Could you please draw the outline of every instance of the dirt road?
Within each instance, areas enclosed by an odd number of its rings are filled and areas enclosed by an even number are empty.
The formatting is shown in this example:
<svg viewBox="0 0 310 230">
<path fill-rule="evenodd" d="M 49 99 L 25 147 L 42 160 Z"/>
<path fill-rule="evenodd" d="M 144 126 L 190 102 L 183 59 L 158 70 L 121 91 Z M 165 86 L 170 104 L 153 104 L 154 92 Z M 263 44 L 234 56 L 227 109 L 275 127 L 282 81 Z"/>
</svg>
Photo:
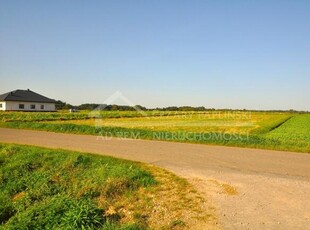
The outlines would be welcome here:
<svg viewBox="0 0 310 230">
<path fill-rule="evenodd" d="M 7 142 L 67 149 L 90 152 L 150 163 L 170 170 L 181 176 L 189 179 L 196 187 L 200 191 L 205 194 L 216 208 L 220 224 L 225 229 L 310 229 L 310 154 L 227 147 L 213 146 L 155 141 L 119 139 L 104 139 L 100 137 L 84 135 L 75 135 L 38 131 L 31 131 L 0 128 L 0 142 Z"/>
</svg>

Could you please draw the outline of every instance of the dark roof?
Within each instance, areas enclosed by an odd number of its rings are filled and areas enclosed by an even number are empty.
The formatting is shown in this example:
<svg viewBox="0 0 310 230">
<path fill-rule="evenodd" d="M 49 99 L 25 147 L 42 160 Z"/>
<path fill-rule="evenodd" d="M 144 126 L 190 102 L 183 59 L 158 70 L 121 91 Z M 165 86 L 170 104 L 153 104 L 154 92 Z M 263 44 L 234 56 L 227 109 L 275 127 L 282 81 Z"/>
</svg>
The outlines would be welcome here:
<svg viewBox="0 0 310 230">
<path fill-rule="evenodd" d="M 29 90 L 19 90 L 21 89 L 13 91 L 0 95 L 0 101 L 15 101 L 34 102 L 51 103 L 55 103 L 56 101 L 52 99 L 46 97 L 32 91 L 28 89 Z"/>
</svg>

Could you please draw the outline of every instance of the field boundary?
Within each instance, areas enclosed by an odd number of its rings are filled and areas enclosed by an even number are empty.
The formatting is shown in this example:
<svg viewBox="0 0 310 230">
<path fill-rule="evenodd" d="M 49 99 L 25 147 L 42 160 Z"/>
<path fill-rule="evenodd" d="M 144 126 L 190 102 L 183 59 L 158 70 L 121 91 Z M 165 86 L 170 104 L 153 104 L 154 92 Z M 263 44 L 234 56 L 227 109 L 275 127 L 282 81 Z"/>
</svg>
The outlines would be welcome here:
<svg viewBox="0 0 310 230">
<path fill-rule="evenodd" d="M 295 116 L 292 116 L 288 118 L 275 126 L 270 129 L 267 133 L 268 133 L 278 128 L 283 125 L 283 124 L 287 122 Z"/>
</svg>

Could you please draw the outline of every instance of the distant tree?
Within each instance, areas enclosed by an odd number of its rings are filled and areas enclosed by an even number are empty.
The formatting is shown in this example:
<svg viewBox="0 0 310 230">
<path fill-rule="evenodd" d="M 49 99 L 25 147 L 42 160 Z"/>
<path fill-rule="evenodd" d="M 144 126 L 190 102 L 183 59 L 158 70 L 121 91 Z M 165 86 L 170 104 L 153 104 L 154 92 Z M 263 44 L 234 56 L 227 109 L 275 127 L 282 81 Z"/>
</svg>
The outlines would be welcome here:
<svg viewBox="0 0 310 230">
<path fill-rule="evenodd" d="M 137 110 L 145 110 L 143 111 L 147 110 L 146 107 L 144 107 L 140 105 L 135 105 L 133 108 Z"/>
<path fill-rule="evenodd" d="M 196 110 L 199 111 L 205 111 L 207 109 L 203 106 L 199 106 L 201 107 L 196 107 Z"/>
<path fill-rule="evenodd" d="M 111 109 L 112 111 L 116 111 L 119 110 L 119 106 L 115 104 L 113 104 L 112 106 L 111 104 Z"/>
<path fill-rule="evenodd" d="M 79 110 L 92 110 L 96 109 L 99 105 L 100 104 L 90 103 L 85 103 L 87 104 L 82 104 L 77 107 Z M 104 106 L 103 107 L 104 109 Z"/>
<path fill-rule="evenodd" d="M 179 111 L 195 111 L 196 109 L 196 108 L 189 106 L 181 106 L 180 108 L 179 106 Z"/>
<path fill-rule="evenodd" d="M 168 107 L 162 109 L 165 111 L 177 111 L 180 109 L 176 106 L 172 106 Z"/>
<path fill-rule="evenodd" d="M 56 110 L 58 110 L 69 109 L 73 107 L 71 104 L 67 104 L 67 103 L 60 100 L 58 100 L 57 102 L 56 100 L 55 106 Z"/>
<path fill-rule="evenodd" d="M 70 104 L 65 104 L 63 107 L 64 110 L 73 109 L 71 108 L 75 107 Z"/>
</svg>

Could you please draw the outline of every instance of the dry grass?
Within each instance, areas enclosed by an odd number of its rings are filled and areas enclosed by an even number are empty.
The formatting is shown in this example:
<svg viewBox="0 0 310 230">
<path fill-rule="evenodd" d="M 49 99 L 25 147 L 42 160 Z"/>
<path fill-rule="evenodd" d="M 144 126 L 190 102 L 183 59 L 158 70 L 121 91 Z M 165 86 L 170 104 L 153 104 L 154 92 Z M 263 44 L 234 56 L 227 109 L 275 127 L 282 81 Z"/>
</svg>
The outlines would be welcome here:
<svg viewBox="0 0 310 230">
<path fill-rule="evenodd" d="M 213 179 L 209 179 L 208 181 L 214 184 L 220 188 L 221 188 L 222 193 L 223 193 L 227 195 L 238 195 L 238 192 L 236 188 L 228 184 L 221 182 L 218 181 Z"/>
<path fill-rule="evenodd" d="M 203 229 L 216 228 L 216 219 L 214 209 L 208 204 L 207 200 L 198 193 L 186 180 L 175 175 L 163 169 L 150 165 L 144 165 L 143 167 L 152 174 L 159 183 L 156 187 L 152 187 L 145 189 L 143 188 L 139 190 L 139 194 L 134 200 L 129 196 L 126 202 L 122 201 L 122 205 L 113 207 L 112 210 L 116 210 L 124 216 L 123 221 L 130 222 L 135 221 L 147 225 L 152 229 Z"/>
</svg>

